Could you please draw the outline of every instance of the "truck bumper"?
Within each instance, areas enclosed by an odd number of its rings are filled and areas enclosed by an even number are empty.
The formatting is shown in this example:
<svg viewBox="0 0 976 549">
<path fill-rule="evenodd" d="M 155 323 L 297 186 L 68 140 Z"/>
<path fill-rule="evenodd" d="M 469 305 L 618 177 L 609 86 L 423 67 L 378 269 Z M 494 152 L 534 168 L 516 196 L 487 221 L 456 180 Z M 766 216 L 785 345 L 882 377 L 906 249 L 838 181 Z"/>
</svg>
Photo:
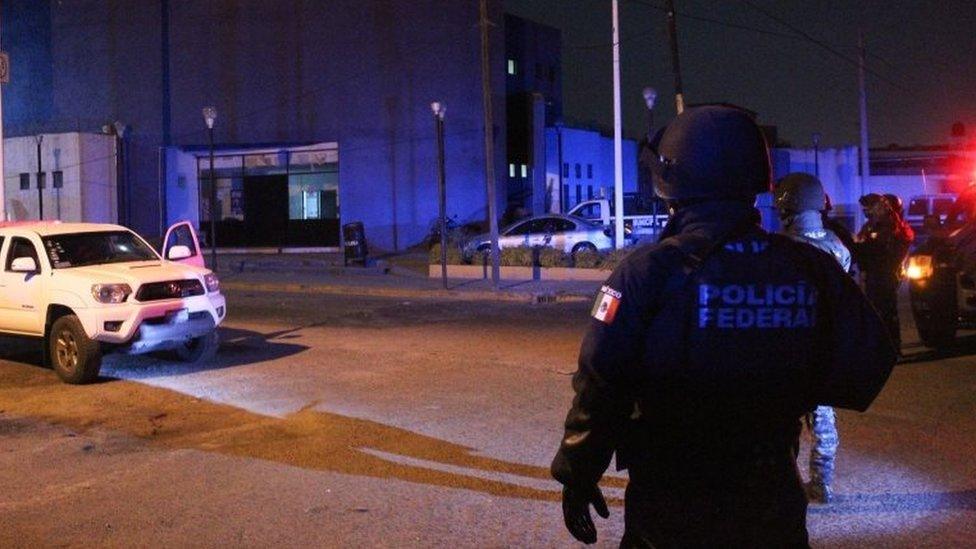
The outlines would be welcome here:
<svg viewBox="0 0 976 549">
<path fill-rule="evenodd" d="M 111 346 L 120 352 L 136 354 L 174 348 L 189 339 L 205 335 L 216 328 L 226 316 L 226 300 L 220 292 L 187 298 L 147 303 L 134 303 L 88 310 L 90 317 L 83 322 L 92 339 Z"/>
</svg>

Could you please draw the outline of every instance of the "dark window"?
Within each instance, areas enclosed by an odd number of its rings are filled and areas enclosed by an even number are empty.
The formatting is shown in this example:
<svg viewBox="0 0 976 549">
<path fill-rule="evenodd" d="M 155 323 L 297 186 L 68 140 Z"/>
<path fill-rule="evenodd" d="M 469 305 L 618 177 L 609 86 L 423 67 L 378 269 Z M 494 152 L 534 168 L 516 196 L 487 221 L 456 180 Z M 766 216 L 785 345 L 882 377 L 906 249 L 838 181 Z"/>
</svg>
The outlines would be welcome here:
<svg viewBox="0 0 976 549">
<path fill-rule="evenodd" d="M 33 244 L 27 239 L 19 237 L 14 237 L 11 242 L 10 249 L 7 256 L 6 267 L 6 271 L 12 271 L 13 260 L 24 257 L 32 258 L 39 269 L 40 266 L 37 252 Z"/>
<path fill-rule="evenodd" d="M 593 165 L 588 163 L 587 168 L 587 178 L 592 180 L 593 176 Z"/>
<path fill-rule="evenodd" d="M 581 164 L 577 163 L 575 165 L 575 176 L 577 179 L 581 179 L 582 175 Z"/>
<path fill-rule="evenodd" d="M 908 210 L 908 215 L 917 216 L 923 216 L 928 214 L 928 199 L 915 199 L 911 200 Z"/>
<path fill-rule="evenodd" d="M 588 186 L 587 187 L 587 197 L 588 199 L 592 199 L 594 195 L 593 192 L 593 187 L 594 186 L 590 185 Z"/>
<path fill-rule="evenodd" d="M 584 207 L 577 211 L 575 215 L 582 218 L 587 219 L 601 219 L 600 210 L 600 203 L 593 203 Z"/>
<path fill-rule="evenodd" d="M 30 190 L 30 177 L 29 173 L 20 173 L 19 176 L 20 186 L 20 190 Z"/>
<path fill-rule="evenodd" d="M 567 163 L 563 163 L 563 177 L 568 179 L 569 175 L 569 164 Z"/>
<path fill-rule="evenodd" d="M 533 223 L 531 221 L 527 221 L 519 224 L 515 226 L 506 233 L 507 236 L 516 235 L 523 235 L 529 233 L 533 227 Z"/>
<path fill-rule="evenodd" d="M 571 221 L 558 218 L 554 220 L 553 227 L 553 232 L 566 232 L 575 231 L 577 227 L 576 224 Z"/>
<path fill-rule="evenodd" d="M 52 185 L 54 189 L 63 188 L 63 172 L 59 170 L 52 172 Z"/>
<path fill-rule="evenodd" d="M 37 187 L 38 189 L 42 189 L 45 188 L 46 184 L 46 173 L 44 172 L 40 172 L 36 175 L 38 176 Z"/>
<path fill-rule="evenodd" d="M 576 185 L 575 188 L 575 193 L 576 203 L 579 203 L 582 199 L 581 189 L 581 185 Z"/>
<path fill-rule="evenodd" d="M 933 214 L 942 215 L 947 215 L 951 208 L 955 200 L 948 198 L 938 198 L 934 199 L 933 198 L 932 211 Z"/>
</svg>

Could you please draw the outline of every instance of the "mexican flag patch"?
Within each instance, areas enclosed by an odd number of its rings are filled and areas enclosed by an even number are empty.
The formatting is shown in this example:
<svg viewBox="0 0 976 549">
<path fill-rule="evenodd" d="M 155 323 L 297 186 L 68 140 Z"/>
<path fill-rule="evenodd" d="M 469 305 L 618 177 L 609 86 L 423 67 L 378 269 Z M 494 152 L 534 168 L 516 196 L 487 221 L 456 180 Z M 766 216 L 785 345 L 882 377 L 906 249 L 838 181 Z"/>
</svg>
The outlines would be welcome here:
<svg viewBox="0 0 976 549">
<path fill-rule="evenodd" d="M 594 304 L 591 314 L 596 320 L 609 324 L 612 323 L 616 314 L 622 295 L 621 293 L 608 286 L 603 286 Z"/>
</svg>

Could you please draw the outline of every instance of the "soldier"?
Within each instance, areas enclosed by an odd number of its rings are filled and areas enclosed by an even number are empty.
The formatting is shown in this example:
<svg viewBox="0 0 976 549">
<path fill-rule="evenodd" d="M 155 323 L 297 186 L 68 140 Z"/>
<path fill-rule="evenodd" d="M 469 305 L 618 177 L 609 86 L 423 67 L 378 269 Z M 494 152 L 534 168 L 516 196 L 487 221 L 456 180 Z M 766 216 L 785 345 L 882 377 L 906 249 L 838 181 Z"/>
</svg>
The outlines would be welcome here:
<svg viewBox="0 0 976 549">
<path fill-rule="evenodd" d="M 746 112 L 728 107 L 706 106 L 687 109 L 655 137 L 654 191 L 667 201 L 673 215 L 660 243 L 635 250 L 611 275 L 598 296 L 573 380 L 575 397 L 565 422 L 565 433 L 550 470 L 564 486 L 562 504 L 566 527 L 578 540 L 593 544 L 597 537 L 589 505 L 605 518 L 609 513 L 597 483 L 616 452 L 618 468 L 627 469 L 630 477 L 625 499 L 623 547 L 720 546 L 807 546 L 806 499 L 795 462 L 801 417 L 819 403 L 865 411 L 882 387 L 894 363 L 894 354 L 879 319 L 853 281 L 831 258 L 811 247 L 762 231 L 754 204 L 757 194 L 770 190 L 769 152 L 759 129 Z"/>
<path fill-rule="evenodd" d="M 909 248 L 914 238 L 914 232 L 893 210 L 889 201 L 883 195 L 872 193 L 859 198 L 867 221 L 857 236 L 854 254 L 860 270 L 864 277 L 864 289 L 868 299 L 886 323 L 889 335 L 900 355 L 901 339 L 897 300 L 897 294 L 901 281 L 902 266 L 908 254 Z"/>
<path fill-rule="evenodd" d="M 805 173 L 793 173 L 784 177 L 774 190 L 774 203 L 783 226 L 782 233 L 795 240 L 809 244 L 830 254 L 836 259 L 846 273 L 851 267 L 851 254 L 838 236 L 824 226 L 822 216 L 829 203 L 821 182 L 815 177 Z M 809 459 L 810 481 L 805 487 L 808 498 L 812 501 L 826 504 L 831 501 L 835 457 L 839 442 L 834 410 L 828 406 L 817 406 L 806 418 L 813 440 Z"/>
</svg>

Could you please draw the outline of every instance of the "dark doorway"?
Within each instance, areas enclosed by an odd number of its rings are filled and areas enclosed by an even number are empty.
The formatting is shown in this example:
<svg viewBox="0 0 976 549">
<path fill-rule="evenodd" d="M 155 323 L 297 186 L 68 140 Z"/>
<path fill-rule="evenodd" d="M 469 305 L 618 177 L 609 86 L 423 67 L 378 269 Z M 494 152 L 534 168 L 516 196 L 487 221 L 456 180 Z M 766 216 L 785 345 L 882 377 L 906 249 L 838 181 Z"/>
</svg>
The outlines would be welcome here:
<svg viewBox="0 0 976 549">
<path fill-rule="evenodd" d="M 243 180 L 244 224 L 247 246 L 280 246 L 288 229 L 288 175 L 266 175 L 264 176 L 245 176 Z"/>
</svg>

